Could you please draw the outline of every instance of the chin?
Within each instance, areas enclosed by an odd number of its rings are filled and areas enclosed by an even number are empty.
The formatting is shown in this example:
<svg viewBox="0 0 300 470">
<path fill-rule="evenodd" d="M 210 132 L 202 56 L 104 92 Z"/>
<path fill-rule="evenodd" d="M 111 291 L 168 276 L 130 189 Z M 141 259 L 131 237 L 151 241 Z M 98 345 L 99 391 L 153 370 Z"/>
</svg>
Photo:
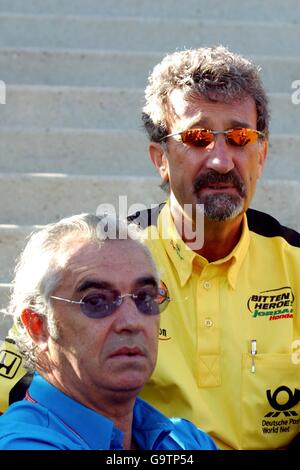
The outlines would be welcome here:
<svg viewBox="0 0 300 470">
<path fill-rule="evenodd" d="M 129 392 L 134 390 L 137 394 L 141 390 L 147 381 L 149 380 L 150 374 L 145 374 L 145 370 L 141 371 L 133 370 L 125 370 L 115 375 L 115 380 L 111 380 L 111 385 L 114 390 L 125 391 Z M 113 379 L 113 377 L 110 378 Z"/>
<path fill-rule="evenodd" d="M 208 220 L 220 222 L 233 219 L 240 215 L 244 210 L 244 202 L 241 197 L 233 196 L 225 194 L 221 194 L 213 197 L 207 197 L 204 202 L 204 214 Z"/>
<path fill-rule="evenodd" d="M 136 397 L 140 392 L 144 386 L 145 385 L 145 381 L 142 383 L 132 383 L 128 382 L 115 384 L 112 384 L 110 388 L 111 389 L 111 393 L 114 395 L 115 399 L 123 400 L 124 398 L 128 399 L 129 398 L 136 398 Z"/>
</svg>

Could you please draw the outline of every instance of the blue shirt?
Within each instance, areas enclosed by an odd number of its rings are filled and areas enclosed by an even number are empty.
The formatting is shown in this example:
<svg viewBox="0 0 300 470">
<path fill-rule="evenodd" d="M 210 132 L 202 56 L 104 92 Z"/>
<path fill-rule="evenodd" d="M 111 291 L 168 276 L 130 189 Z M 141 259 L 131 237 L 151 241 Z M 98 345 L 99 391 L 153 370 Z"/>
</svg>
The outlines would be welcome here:
<svg viewBox="0 0 300 470">
<path fill-rule="evenodd" d="M 0 449 L 13 450 L 17 449 L 46 450 L 118 450 L 122 449 L 123 433 L 116 428 L 111 420 L 84 406 L 63 393 L 55 387 L 47 382 L 43 377 L 36 373 L 27 394 L 27 398 L 11 405 L 0 418 Z M 205 433 L 186 420 L 178 418 L 168 418 L 138 397 L 135 403 L 133 415 L 133 436 L 140 449 L 155 450 L 174 450 L 217 449 L 211 438 Z"/>
</svg>

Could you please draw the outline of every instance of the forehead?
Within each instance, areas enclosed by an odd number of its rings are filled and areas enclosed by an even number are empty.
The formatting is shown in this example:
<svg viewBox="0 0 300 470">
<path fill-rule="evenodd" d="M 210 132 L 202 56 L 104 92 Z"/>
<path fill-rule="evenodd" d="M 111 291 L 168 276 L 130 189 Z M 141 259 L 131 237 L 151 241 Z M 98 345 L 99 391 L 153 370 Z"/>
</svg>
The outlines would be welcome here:
<svg viewBox="0 0 300 470">
<path fill-rule="evenodd" d="M 108 240 L 101 243 L 86 241 L 74 243 L 70 250 L 69 256 L 64 267 L 62 283 L 62 287 L 75 289 L 81 282 L 88 279 L 99 280 L 118 285 L 119 289 L 132 286 L 139 278 L 145 277 L 150 275 L 155 277 L 155 272 L 154 267 L 145 250 L 139 243 L 129 239 L 127 240 Z"/>
<path fill-rule="evenodd" d="M 186 96 L 182 90 L 176 89 L 169 94 L 168 118 L 168 122 L 171 128 L 176 127 L 180 123 L 182 129 L 197 125 L 211 126 L 217 129 L 216 125 L 226 127 L 240 124 L 247 124 L 249 127 L 256 128 L 257 115 L 255 102 L 252 97 L 246 96 L 239 100 L 229 102 L 215 101 L 208 100 L 206 97 L 196 94 Z"/>
</svg>

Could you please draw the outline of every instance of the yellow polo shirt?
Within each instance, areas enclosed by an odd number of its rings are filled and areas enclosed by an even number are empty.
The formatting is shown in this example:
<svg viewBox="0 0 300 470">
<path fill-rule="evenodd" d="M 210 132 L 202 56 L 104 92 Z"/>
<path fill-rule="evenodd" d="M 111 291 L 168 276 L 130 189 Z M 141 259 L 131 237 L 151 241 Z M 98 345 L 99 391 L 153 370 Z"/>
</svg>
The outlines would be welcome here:
<svg viewBox="0 0 300 470">
<path fill-rule="evenodd" d="M 162 281 L 166 284 L 172 301 L 161 316 L 159 351 L 157 367 L 153 376 L 142 392 L 142 397 L 167 415 L 185 417 L 208 432 L 220 447 L 240 449 L 273 449 L 285 447 L 300 430 L 300 236 L 296 232 L 283 228 L 273 217 L 250 209 L 244 217 L 241 239 L 229 256 L 211 263 L 188 248 L 177 234 L 167 202 L 156 220 L 152 220 L 145 230 L 148 237 L 147 243 L 158 265 Z M 162 220 L 168 229 L 162 238 Z"/>
</svg>

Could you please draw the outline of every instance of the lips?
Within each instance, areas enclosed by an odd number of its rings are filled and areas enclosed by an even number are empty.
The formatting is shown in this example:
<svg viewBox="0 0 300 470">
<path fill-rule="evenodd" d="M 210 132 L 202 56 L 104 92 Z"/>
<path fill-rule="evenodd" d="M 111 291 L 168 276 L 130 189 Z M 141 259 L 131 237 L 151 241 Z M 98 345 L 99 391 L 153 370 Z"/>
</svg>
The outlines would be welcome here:
<svg viewBox="0 0 300 470">
<path fill-rule="evenodd" d="M 128 357 L 133 356 L 144 356 L 144 354 L 142 350 L 138 347 L 123 347 L 119 349 L 118 349 L 111 354 L 110 355 L 109 357 L 128 356 Z"/>
</svg>

